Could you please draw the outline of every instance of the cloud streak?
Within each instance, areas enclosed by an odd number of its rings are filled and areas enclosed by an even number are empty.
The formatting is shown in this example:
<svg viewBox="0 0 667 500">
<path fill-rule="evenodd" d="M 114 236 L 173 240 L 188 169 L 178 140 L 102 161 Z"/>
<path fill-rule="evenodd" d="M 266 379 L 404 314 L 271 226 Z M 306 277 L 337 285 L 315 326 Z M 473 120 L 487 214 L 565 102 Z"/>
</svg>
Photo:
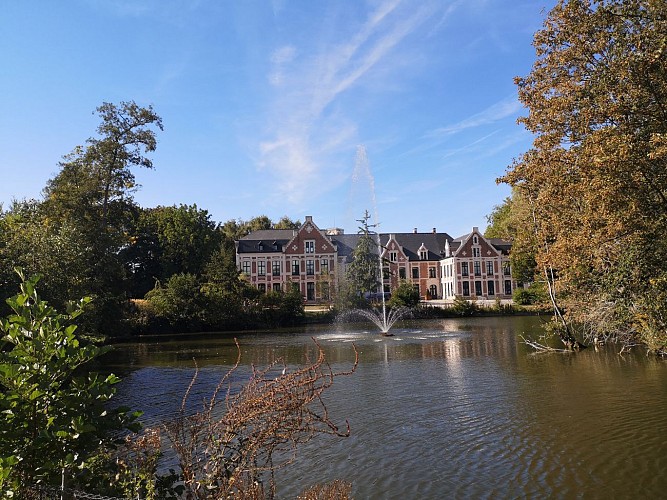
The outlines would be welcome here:
<svg viewBox="0 0 667 500">
<path fill-rule="evenodd" d="M 426 135 L 430 137 L 441 137 L 455 134 L 465 130 L 491 124 L 508 117 L 516 115 L 522 108 L 521 103 L 514 97 L 509 97 L 495 103 L 482 111 L 456 123 L 435 129 Z"/>
<path fill-rule="evenodd" d="M 337 103 L 343 96 L 350 97 L 365 79 L 372 76 L 381 65 L 383 72 L 391 72 L 394 67 L 393 59 L 405 41 L 442 7 L 439 2 L 425 2 L 416 9 L 400 0 L 389 0 L 383 2 L 374 9 L 354 33 L 346 33 L 342 26 L 331 31 L 342 36 L 336 40 L 319 40 L 310 44 L 319 48 L 314 52 L 307 47 L 285 45 L 273 51 L 268 79 L 275 91 L 266 128 L 266 139 L 259 144 L 260 159 L 259 166 L 278 179 L 276 195 L 297 204 L 305 195 L 332 189 L 332 179 L 345 177 L 339 172 L 335 176 L 335 157 L 345 151 L 351 161 L 357 128 L 354 115 L 340 113 Z"/>
</svg>

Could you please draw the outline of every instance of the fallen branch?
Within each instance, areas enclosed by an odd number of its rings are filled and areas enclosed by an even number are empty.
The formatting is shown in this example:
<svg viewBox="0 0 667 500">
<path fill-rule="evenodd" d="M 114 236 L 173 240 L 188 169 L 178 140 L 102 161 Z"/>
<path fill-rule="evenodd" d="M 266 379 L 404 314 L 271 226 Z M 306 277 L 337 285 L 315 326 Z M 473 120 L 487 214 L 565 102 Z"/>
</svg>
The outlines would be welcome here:
<svg viewBox="0 0 667 500">
<path fill-rule="evenodd" d="M 572 350 L 564 349 L 559 349 L 550 347 L 528 339 L 521 335 L 520 337 L 523 341 L 523 343 L 531 347 L 539 352 L 549 352 L 568 353 L 572 353 Z"/>
</svg>

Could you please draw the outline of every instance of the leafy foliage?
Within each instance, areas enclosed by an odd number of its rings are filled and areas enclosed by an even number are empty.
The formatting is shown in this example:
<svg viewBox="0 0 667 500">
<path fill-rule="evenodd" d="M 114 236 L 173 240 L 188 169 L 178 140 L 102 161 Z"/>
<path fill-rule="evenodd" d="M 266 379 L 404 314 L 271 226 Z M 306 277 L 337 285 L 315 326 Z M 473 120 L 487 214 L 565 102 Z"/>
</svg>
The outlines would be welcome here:
<svg viewBox="0 0 667 500">
<path fill-rule="evenodd" d="M 74 334 L 77 327 L 71 322 L 81 315 L 89 299 L 85 298 L 69 307 L 66 314 L 60 314 L 39 297 L 35 288 L 38 277 L 25 280 L 21 273 L 20 293 L 7 301 L 13 313 L 0 322 L 4 348 L 0 354 L 0 412 L 2 424 L 0 428 L 0 482 L 4 493 L 12 491 L 20 497 L 21 488 L 39 481 L 48 484 L 59 484 L 62 471 L 67 469 L 70 474 L 85 466 L 88 460 L 100 447 L 110 443 L 110 433 L 131 426 L 138 413 L 130 414 L 127 408 L 110 410 L 107 404 L 114 394 L 114 385 L 120 380 L 113 375 L 105 377 L 83 370 L 90 362 L 107 350 L 96 346 L 81 344 Z"/>
<path fill-rule="evenodd" d="M 402 281 L 392 293 L 392 295 L 387 304 L 392 308 L 397 307 L 407 307 L 411 308 L 419 305 L 420 299 L 419 291 L 410 283 L 406 281 Z"/>
<path fill-rule="evenodd" d="M 347 271 L 347 279 L 351 287 L 358 293 L 363 294 L 367 292 L 376 292 L 379 285 L 380 272 L 377 242 L 373 238 L 368 221 L 370 217 L 367 211 L 364 216 L 360 221 L 362 224 L 359 230 L 360 237 L 353 252 L 353 260 Z"/>
<path fill-rule="evenodd" d="M 520 100 L 530 111 L 521 121 L 536 136 L 532 148 L 516 161 L 503 179 L 519 192 L 529 213 L 537 264 L 558 317 L 562 319 L 565 343 L 572 345 L 572 325 L 587 325 L 586 331 L 634 331 L 634 324 L 659 325 L 659 312 L 643 306 L 651 293 L 651 283 L 658 283 L 666 271 L 662 248 L 667 236 L 667 115 L 665 104 L 667 96 L 667 6 L 664 2 L 612 0 L 560 0 L 549 14 L 543 29 L 535 35 L 536 61 L 530 74 L 517 80 Z M 636 332 L 648 346 L 661 345 L 641 329 Z M 632 271 L 623 262 L 628 253 L 639 258 Z"/>
<path fill-rule="evenodd" d="M 468 300 L 460 296 L 456 296 L 454 301 L 452 305 L 452 311 L 456 314 L 460 316 L 470 316 L 474 314 L 479 309 L 474 301 Z"/>
</svg>

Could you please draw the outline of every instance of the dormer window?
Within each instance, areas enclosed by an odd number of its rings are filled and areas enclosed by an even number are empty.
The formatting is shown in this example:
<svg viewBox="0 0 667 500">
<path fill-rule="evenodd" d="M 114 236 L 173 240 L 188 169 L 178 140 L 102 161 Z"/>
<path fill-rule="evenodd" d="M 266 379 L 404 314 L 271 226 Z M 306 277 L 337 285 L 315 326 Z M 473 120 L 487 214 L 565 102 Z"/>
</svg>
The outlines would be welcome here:
<svg viewBox="0 0 667 500">
<path fill-rule="evenodd" d="M 428 260 L 428 250 L 422 242 L 422 244 L 418 250 L 419 254 L 420 260 Z"/>
<path fill-rule="evenodd" d="M 261 252 L 265 249 L 264 248 L 263 242 L 260 241 L 258 245 L 258 249 L 260 253 Z"/>
</svg>

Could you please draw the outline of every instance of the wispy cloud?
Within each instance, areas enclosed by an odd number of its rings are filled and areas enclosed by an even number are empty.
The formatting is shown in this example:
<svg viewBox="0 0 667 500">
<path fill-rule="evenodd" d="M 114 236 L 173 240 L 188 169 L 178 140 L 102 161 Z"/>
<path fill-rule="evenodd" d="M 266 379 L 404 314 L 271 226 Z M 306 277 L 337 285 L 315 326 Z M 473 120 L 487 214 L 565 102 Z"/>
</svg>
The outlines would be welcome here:
<svg viewBox="0 0 667 500">
<path fill-rule="evenodd" d="M 435 129 L 426 135 L 430 137 L 440 137 L 455 134 L 464 130 L 494 123 L 505 118 L 515 115 L 522 109 L 521 103 L 513 96 L 495 103 L 482 111 L 456 123 Z"/>
<path fill-rule="evenodd" d="M 292 62 L 296 54 L 296 48 L 290 44 L 279 48 L 274 51 L 271 56 L 271 61 L 273 68 L 269 76 L 270 83 L 275 86 L 279 86 L 283 84 L 284 80 L 284 69 L 286 65 Z"/>
<path fill-rule="evenodd" d="M 381 68 L 384 73 L 391 72 L 395 64 L 393 60 L 406 39 L 443 8 L 440 2 L 425 2 L 416 8 L 400 0 L 386 0 L 378 5 L 353 33 L 346 33 L 343 28 L 330 30 L 340 36 L 335 40 L 312 40 L 309 47 L 287 45 L 276 48 L 270 56 L 271 68 L 267 79 L 276 90 L 266 127 L 266 139 L 259 144 L 260 167 L 275 176 L 277 188 L 276 195 L 296 203 L 307 194 L 311 195 L 331 188 L 335 163 L 331 157 L 344 151 L 352 162 L 357 127 L 354 112 L 342 113 L 338 104 L 340 99 L 351 95 L 363 82 Z"/>
<path fill-rule="evenodd" d="M 494 130 L 494 131 L 479 138 L 470 143 L 458 148 L 446 151 L 442 158 L 443 159 L 453 156 L 458 154 L 465 153 L 472 151 L 476 149 L 483 143 L 488 139 L 497 134 L 499 130 Z"/>
</svg>

